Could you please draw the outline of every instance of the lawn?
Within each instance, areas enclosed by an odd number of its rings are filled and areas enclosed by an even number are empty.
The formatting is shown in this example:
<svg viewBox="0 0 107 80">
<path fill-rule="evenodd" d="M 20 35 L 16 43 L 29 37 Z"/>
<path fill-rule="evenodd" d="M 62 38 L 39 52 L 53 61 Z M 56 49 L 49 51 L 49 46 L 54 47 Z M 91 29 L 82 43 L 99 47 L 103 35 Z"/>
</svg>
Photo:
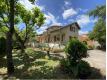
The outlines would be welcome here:
<svg viewBox="0 0 107 80">
<path fill-rule="evenodd" d="M 41 79 L 53 79 L 58 78 L 56 79 L 61 78 L 61 79 L 65 78 L 69 78 L 69 76 L 61 72 L 60 67 L 59 69 L 60 65 L 59 66 L 60 62 L 60 59 L 56 56 L 51 55 L 51 58 L 48 57 L 45 52 L 39 51 L 40 50 L 35 50 L 31 48 L 28 48 L 24 51 L 28 54 L 24 54 L 24 56 L 22 57 L 19 49 L 17 52 L 16 50 L 12 51 L 14 52 L 13 56 L 15 68 L 15 72 L 14 77 L 15 78 L 23 79 L 21 78 L 27 79 L 31 78 L 34 79 L 32 78 Z M 6 60 L 4 57 L 3 62 L 4 64 L 2 65 L 1 65 L 0 69 L 0 73 L 1 75 L 5 75 L 6 73 Z M 5 78 L 7 77 L 5 76 L 4 76 Z M 0 63 L 2 64 L 2 62 Z"/>
<path fill-rule="evenodd" d="M 75 78 L 71 75 L 73 74 L 69 74 L 64 72 L 60 69 L 60 62 L 61 58 L 59 57 L 61 57 L 57 52 L 57 56 L 56 54 L 51 54 L 51 58 L 48 57 L 45 52 L 35 49 L 29 48 L 28 47 L 25 51 L 26 54 L 22 54 L 24 55 L 22 57 L 20 50 L 16 50 L 18 51 L 14 50 L 13 53 L 13 58 L 15 69 L 15 70 L 14 74 L 12 78 L 23 79 L 70 79 Z M 7 78 L 6 71 L 7 73 L 6 66 L 6 59 L 4 56 L 4 58 L 0 60 L 0 79 L 1 77 L 6 79 Z M 91 75 L 91 76 L 88 77 L 91 78 L 95 79 L 100 78 L 98 79 L 104 78 L 99 71 L 99 70 L 93 67 L 93 69 L 92 67 L 93 71 Z"/>
</svg>

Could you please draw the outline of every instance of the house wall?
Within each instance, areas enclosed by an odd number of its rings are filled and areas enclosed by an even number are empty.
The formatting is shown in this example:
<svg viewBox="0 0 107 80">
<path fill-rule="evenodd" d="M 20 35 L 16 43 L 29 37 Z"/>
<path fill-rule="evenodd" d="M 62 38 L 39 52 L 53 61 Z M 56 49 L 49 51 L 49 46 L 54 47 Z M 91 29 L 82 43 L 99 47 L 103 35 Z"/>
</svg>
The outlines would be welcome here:
<svg viewBox="0 0 107 80">
<path fill-rule="evenodd" d="M 63 42 L 65 42 L 69 41 L 70 37 L 69 39 L 70 35 L 72 37 L 77 37 L 78 39 L 78 31 L 79 29 L 74 25 L 71 26 L 74 27 L 75 27 L 75 31 L 70 31 L 70 26 L 65 28 L 64 27 L 62 31 L 61 29 L 61 34 L 65 34 L 65 37 Z"/>
<path fill-rule="evenodd" d="M 77 37 L 78 38 L 78 35 L 80 35 L 78 34 L 78 31 L 79 30 L 78 27 L 74 24 L 73 25 L 68 25 L 68 26 L 59 29 L 59 27 L 56 27 L 54 26 L 54 27 L 52 27 L 52 29 L 51 28 L 47 30 L 47 32 L 43 33 L 42 37 L 41 38 L 42 38 L 41 41 L 42 43 L 66 43 L 67 41 L 69 41 L 70 37 Z M 70 30 L 70 26 L 75 28 L 75 31 L 72 31 Z M 55 36 L 56 36 L 57 40 L 55 41 Z M 63 35 L 63 40 L 62 40 L 62 35 Z M 53 30 L 53 29 L 55 29 Z M 55 31 L 54 31 L 55 30 Z"/>
<path fill-rule="evenodd" d="M 70 37 L 69 39 L 70 35 L 72 37 L 78 37 L 78 29 L 76 25 L 75 24 L 71 26 L 74 27 L 75 27 L 75 31 L 70 31 L 70 26 L 68 26 L 59 30 L 49 33 L 49 38 L 50 38 L 49 42 L 52 43 L 64 43 L 68 41 L 69 41 Z M 54 37 L 55 38 L 56 35 L 56 38 L 58 38 L 60 39 L 55 41 Z M 62 35 L 64 35 L 63 38 L 63 42 L 62 39 Z"/>
</svg>

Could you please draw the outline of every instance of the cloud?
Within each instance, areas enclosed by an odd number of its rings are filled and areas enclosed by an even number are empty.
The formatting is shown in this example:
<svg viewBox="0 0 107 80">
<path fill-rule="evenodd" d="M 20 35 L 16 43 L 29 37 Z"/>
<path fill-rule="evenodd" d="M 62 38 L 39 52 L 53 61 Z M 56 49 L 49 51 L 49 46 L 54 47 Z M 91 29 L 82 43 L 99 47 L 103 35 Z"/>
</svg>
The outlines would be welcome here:
<svg viewBox="0 0 107 80">
<path fill-rule="evenodd" d="M 29 10 L 33 8 L 34 6 L 35 5 L 31 4 L 32 3 L 27 0 L 19 0 L 19 2 L 25 6 L 25 8 L 29 9 Z"/>
<path fill-rule="evenodd" d="M 77 14 L 77 11 L 76 11 L 72 8 L 65 10 L 64 11 L 62 14 L 63 18 L 66 19 Z"/>
<path fill-rule="evenodd" d="M 70 0 L 65 0 L 64 2 L 64 6 L 67 7 L 69 7 L 71 4 L 72 3 L 68 1 Z"/>
<path fill-rule="evenodd" d="M 42 6 L 38 5 L 35 1 L 35 6 L 34 4 L 30 4 L 32 3 L 28 0 L 20 0 L 18 1 L 26 7 L 24 8 L 28 8 L 26 9 L 30 10 L 35 7 L 38 7 L 42 12 L 45 8 L 45 6 Z"/>
<path fill-rule="evenodd" d="M 81 12 L 85 13 L 88 12 L 88 9 L 86 9 L 78 8 L 78 11 Z"/>
<path fill-rule="evenodd" d="M 45 14 L 46 19 L 45 22 L 52 25 L 60 25 L 62 24 L 57 21 L 58 17 L 55 18 L 55 16 L 49 12 L 47 13 L 49 14 Z"/>
<path fill-rule="evenodd" d="M 78 24 L 82 26 L 87 24 L 91 22 L 90 21 L 89 16 L 85 15 L 81 15 L 77 16 L 77 19 L 76 19 L 78 23 Z"/>
<path fill-rule="evenodd" d="M 48 12 L 48 14 L 45 14 L 46 20 L 45 19 L 45 24 L 36 31 L 38 32 L 36 33 L 41 34 L 45 31 L 46 31 L 47 28 L 53 25 L 63 25 L 56 20 L 60 17 L 55 17 L 52 13 Z"/>
<path fill-rule="evenodd" d="M 38 34 L 42 34 L 45 30 L 46 32 L 47 26 L 43 26 L 41 27 L 37 30 L 36 29 L 37 33 Z"/>
<path fill-rule="evenodd" d="M 66 9 L 70 8 L 72 4 L 71 4 L 70 0 L 64 0 L 64 4 L 62 8 L 63 9 L 65 10 L 66 7 Z"/>
<path fill-rule="evenodd" d="M 86 34 L 90 33 L 88 32 L 90 31 L 81 31 L 80 29 L 79 34 L 79 35 Z"/>
<path fill-rule="evenodd" d="M 96 19 L 92 19 L 87 15 L 81 15 L 77 16 L 76 20 L 81 27 L 83 27 L 88 24 L 90 23 L 94 23 L 98 20 Z"/>
</svg>

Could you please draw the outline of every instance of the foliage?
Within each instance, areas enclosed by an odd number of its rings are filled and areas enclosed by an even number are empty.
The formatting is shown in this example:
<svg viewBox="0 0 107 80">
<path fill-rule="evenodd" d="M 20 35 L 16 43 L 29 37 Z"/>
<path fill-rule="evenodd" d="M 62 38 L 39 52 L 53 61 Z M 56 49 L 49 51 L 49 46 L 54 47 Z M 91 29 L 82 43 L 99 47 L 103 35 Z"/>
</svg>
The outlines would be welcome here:
<svg viewBox="0 0 107 80">
<path fill-rule="evenodd" d="M 91 72 L 92 71 L 90 66 L 89 63 L 85 62 L 87 61 L 80 60 L 79 62 L 75 62 L 71 60 L 70 62 L 68 59 L 62 59 L 61 62 L 61 69 L 66 73 L 73 74 L 74 78 L 78 78 L 85 79 L 89 76 L 90 76 Z"/>
<path fill-rule="evenodd" d="M 2 27 L 6 27 L 10 30 L 5 34 L 7 34 L 6 36 L 7 42 L 6 49 L 7 47 L 6 51 L 7 55 L 7 65 L 8 63 L 7 68 L 8 74 L 12 74 L 14 71 L 14 67 L 12 59 L 12 46 L 13 42 L 12 39 L 14 32 L 17 36 L 15 37 L 17 38 L 16 41 L 17 39 L 19 43 L 20 41 L 21 46 L 25 46 L 24 45 L 28 38 L 28 33 L 29 33 L 27 29 L 28 26 L 32 25 L 32 27 L 35 27 L 36 25 L 40 27 L 43 23 L 44 18 L 42 13 L 39 11 L 39 15 L 38 16 L 34 16 L 38 14 L 37 12 L 37 14 L 33 13 L 32 15 L 32 11 L 30 11 L 26 10 L 24 6 L 20 6 L 22 5 L 18 2 L 20 0 L 0 0 L 0 28 Z M 22 22 L 20 23 L 25 23 L 26 25 L 26 36 L 24 40 L 22 40 L 18 34 L 14 29 L 14 27 L 18 25 L 19 24 L 22 19 Z M 31 3 L 34 3 L 34 0 L 29 0 L 33 2 Z M 38 10 L 37 8 L 33 11 Z M 25 47 L 20 48 L 22 49 Z"/>
<path fill-rule="evenodd" d="M 71 39 L 68 43 L 65 49 L 65 52 L 68 53 L 68 56 L 66 60 L 64 59 L 65 60 L 61 60 L 61 67 L 64 71 L 65 73 L 66 71 L 71 74 L 72 73 L 75 78 L 87 78 L 87 77 L 90 73 L 91 70 L 90 69 L 90 67 L 88 63 L 81 60 L 83 58 L 87 57 L 88 56 L 87 53 L 87 46 L 86 45 L 75 38 L 73 39 Z M 89 70 L 87 70 L 88 68 Z"/>
<path fill-rule="evenodd" d="M 65 49 L 65 52 L 68 53 L 68 56 L 70 60 L 72 60 L 76 61 L 80 60 L 85 57 L 87 57 L 87 48 L 85 44 L 80 42 L 79 40 L 75 39 L 71 39 L 68 43 Z"/>
<path fill-rule="evenodd" d="M 104 48 L 106 47 L 106 23 L 101 19 L 99 19 L 98 22 L 97 21 L 92 32 L 90 33 L 89 34 L 89 38 L 93 39 L 99 42 L 103 49 Z"/>
<path fill-rule="evenodd" d="M 88 15 L 93 16 L 98 18 L 98 20 L 95 24 L 93 31 L 89 33 L 89 37 L 90 39 L 94 39 L 94 40 L 98 41 L 101 46 L 102 49 L 105 49 L 106 47 L 106 6 L 104 5 L 100 6 L 97 6 L 96 9 L 93 10 L 88 13 L 90 14 Z"/>
<path fill-rule="evenodd" d="M 6 35 L 4 35 L 8 32 L 8 28 L 4 26 L 5 27 L 1 27 L 0 30 L 0 37 L 6 37 Z"/>
<path fill-rule="evenodd" d="M 3 37 L 1 37 L 0 40 L 0 58 L 4 57 L 6 54 L 6 50 L 5 52 L 6 48 L 6 39 Z"/>
<path fill-rule="evenodd" d="M 106 5 L 101 5 L 103 6 L 97 6 L 96 9 L 93 10 L 88 13 L 90 17 L 91 16 L 98 17 L 98 18 L 102 18 L 104 21 L 106 18 Z"/>
<path fill-rule="evenodd" d="M 91 73 L 91 68 L 89 64 L 90 63 L 85 62 L 87 61 L 82 61 L 82 59 L 78 64 L 78 75 L 76 75 L 80 78 L 84 79 L 88 77 Z"/>
<path fill-rule="evenodd" d="M 40 10 L 39 8 L 35 7 L 33 9 L 29 10 L 26 9 L 23 5 L 19 3 L 19 4 L 16 5 L 16 9 L 17 13 L 16 11 L 17 16 L 19 16 L 22 22 L 22 24 L 23 22 L 25 26 L 23 30 L 22 28 L 21 30 L 18 28 L 15 29 L 15 35 L 17 42 L 19 42 L 21 46 L 21 48 L 23 51 L 25 47 L 22 46 L 27 46 L 25 44 L 29 42 L 33 42 L 35 39 L 36 34 L 35 30 L 36 28 L 35 27 L 39 26 L 39 27 L 43 24 L 45 19 L 43 14 Z"/>
<path fill-rule="evenodd" d="M 70 65 L 70 61 L 67 59 L 62 59 L 60 62 L 61 69 L 66 73 L 70 73 L 71 71 L 71 70 L 70 67 L 71 69 Z"/>
</svg>

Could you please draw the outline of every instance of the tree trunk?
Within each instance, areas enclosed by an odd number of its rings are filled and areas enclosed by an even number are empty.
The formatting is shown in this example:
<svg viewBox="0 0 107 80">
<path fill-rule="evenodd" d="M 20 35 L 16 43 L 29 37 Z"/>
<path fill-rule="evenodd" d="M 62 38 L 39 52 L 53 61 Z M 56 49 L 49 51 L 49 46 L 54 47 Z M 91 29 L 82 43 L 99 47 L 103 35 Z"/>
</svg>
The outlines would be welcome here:
<svg viewBox="0 0 107 80">
<path fill-rule="evenodd" d="M 7 38 L 7 45 L 6 46 L 7 50 L 6 48 L 7 58 L 7 70 L 9 75 L 10 75 L 14 72 L 14 68 L 12 56 L 12 34 L 9 32 L 8 31 Z"/>
<path fill-rule="evenodd" d="M 24 43 L 21 43 L 21 54 L 25 53 L 25 49 L 24 51 L 25 48 Z"/>
<path fill-rule="evenodd" d="M 51 55 L 50 57 L 50 51 L 48 49 L 47 54 L 50 59 Z"/>
<path fill-rule="evenodd" d="M 10 0 L 10 8 L 9 19 L 10 27 L 9 28 L 9 32 L 7 34 L 6 49 L 7 57 L 7 67 L 8 75 L 10 75 L 14 72 L 14 68 L 12 56 L 12 38 L 14 30 L 14 0 Z"/>
</svg>

